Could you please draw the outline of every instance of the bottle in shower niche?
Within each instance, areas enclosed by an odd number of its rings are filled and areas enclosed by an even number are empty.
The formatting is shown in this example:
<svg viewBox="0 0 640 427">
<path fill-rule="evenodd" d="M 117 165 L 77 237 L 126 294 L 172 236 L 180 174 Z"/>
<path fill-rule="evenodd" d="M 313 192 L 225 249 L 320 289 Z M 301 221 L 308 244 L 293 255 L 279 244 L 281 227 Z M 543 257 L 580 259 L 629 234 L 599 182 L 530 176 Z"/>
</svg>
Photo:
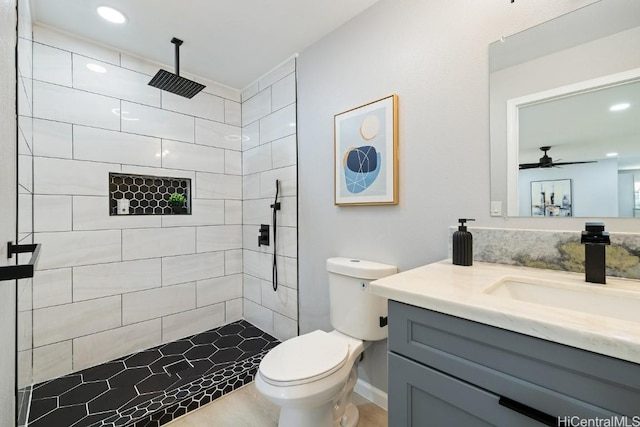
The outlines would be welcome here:
<svg viewBox="0 0 640 427">
<path fill-rule="evenodd" d="M 452 244 L 453 248 L 452 261 L 454 265 L 469 266 L 473 265 L 473 245 L 472 234 L 467 229 L 465 223 L 469 221 L 474 221 L 474 219 L 468 219 L 462 218 L 458 220 L 460 224 L 457 231 L 453 233 L 453 239 Z"/>
</svg>

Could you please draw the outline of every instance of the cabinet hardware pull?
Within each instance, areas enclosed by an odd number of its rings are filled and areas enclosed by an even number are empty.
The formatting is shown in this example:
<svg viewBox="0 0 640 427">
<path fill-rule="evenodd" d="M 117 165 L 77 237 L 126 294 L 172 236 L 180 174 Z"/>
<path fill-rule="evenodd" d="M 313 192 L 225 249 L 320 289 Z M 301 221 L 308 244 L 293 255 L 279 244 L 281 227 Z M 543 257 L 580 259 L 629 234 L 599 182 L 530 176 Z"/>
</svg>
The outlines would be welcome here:
<svg viewBox="0 0 640 427">
<path fill-rule="evenodd" d="M 526 405 L 511 399 L 501 396 L 498 403 L 502 406 L 519 413 L 523 415 L 533 419 L 543 424 L 548 426 L 557 427 L 558 423 L 558 419 L 553 416 Z"/>
</svg>

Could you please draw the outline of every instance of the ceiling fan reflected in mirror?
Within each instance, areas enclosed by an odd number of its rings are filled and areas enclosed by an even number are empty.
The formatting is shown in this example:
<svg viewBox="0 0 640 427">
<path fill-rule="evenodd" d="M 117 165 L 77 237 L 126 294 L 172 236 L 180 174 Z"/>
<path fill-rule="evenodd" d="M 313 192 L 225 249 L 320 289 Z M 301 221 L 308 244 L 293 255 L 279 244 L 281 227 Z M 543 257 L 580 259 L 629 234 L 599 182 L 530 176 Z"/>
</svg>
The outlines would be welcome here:
<svg viewBox="0 0 640 427">
<path fill-rule="evenodd" d="M 561 166 L 566 165 L 577 164 L 594 163 L 598 161 L 585 161 L 563 162 L 553 162 L 552 158 L 548 156 L 547 152 L 553 147 L 550 146 L 544 146 L 539 149 L 544 152 L 544 155 L 540 158 L 538 163 L 527 163 L 519 164 L 519 169 L 521 170 L 525 169 L 544 168 L 548 168 Z"/>
</svg>

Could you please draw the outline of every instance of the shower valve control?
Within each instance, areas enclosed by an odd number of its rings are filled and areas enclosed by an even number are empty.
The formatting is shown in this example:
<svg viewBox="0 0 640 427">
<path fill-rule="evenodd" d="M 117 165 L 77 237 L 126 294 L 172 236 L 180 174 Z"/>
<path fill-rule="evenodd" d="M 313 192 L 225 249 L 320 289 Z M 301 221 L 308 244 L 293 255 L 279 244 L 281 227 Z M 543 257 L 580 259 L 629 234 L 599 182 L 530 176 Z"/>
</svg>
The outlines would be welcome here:
<svg viewBox="0 0 640 427">
<path fill-rule="evenodd" d="M 269 246 L 270 244 L 269 227 L 269 225 L 265 224 L 261 224 L 260 226 L 258 240 L 258 246 Z"/>
</svg>

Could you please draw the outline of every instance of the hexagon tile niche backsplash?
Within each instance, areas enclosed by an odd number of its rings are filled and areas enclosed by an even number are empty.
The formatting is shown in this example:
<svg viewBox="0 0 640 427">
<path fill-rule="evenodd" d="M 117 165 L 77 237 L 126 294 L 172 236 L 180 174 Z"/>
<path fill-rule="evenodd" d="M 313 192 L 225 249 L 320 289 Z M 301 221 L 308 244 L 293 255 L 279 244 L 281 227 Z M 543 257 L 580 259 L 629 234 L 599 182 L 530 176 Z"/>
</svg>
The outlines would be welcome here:
<svg viewBox="0 0 640 427">
<path fill-rule="evenodd" d="M 118 210 L 118 200 L 125 199 L 129 201 L 129 215 L 191 214 L 191 180 L 187 178 L 164 177 L 109 173 L 109 189 L 110 215 L 116 215 Z M 183 195 L 186 199 L 185 206 L 177 210 L 168 204 L 169 197 L 175 193 Z"/>
<path fill-rule="evenodd" d="M 584 247 L 580 242 L 581 231 L 556 231 L 480 228 L 468 228 L 473 235 L 473 249 L 475 261 L 505 264 L 539 268 L 577 272 L 584 272 L 584 260 L 585 256 Z M 606 259 L 607 275 L 611 276 L 635 279 L 640 279 L 640 233 L 610 233 L 611 245 L 606 247 Z M 452 226 L 450 234 L 457 229 Z"/>
</svg>

